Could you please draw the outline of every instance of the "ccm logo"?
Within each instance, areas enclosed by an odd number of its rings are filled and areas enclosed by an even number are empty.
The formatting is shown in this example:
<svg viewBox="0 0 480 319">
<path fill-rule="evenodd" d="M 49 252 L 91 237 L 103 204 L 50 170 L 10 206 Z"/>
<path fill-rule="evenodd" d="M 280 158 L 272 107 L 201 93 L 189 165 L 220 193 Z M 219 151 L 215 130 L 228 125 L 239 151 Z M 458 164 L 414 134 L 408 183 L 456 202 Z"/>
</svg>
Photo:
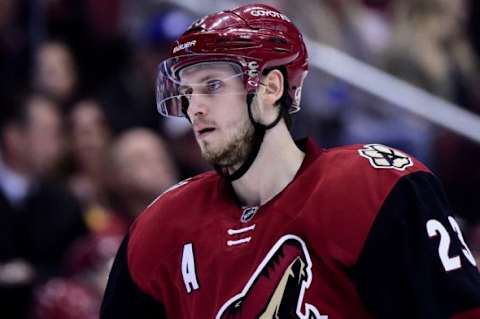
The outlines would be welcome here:
<svg viewBox="0 0 480 319">
<path fill-rule="evenodd" d="M 267 17 L 280 18 L 286 21 L 291 22 L 289 18 L 284 15 L 274 11 L 270 10 L 261 10 L 257 9 L 259 10 L 254 10 L 250 11 L 251 15 L 257 17 Z"/>
<path fill-rule="evenodd" d="M 192 47 L 196 45 L 196 40 L 192 40 L 192 41 L 187 42 L 179 45 L 177 46 L 173 49 L 173 53 L 175 53 L 181 50 L 183 50 Z"/>
</svg>

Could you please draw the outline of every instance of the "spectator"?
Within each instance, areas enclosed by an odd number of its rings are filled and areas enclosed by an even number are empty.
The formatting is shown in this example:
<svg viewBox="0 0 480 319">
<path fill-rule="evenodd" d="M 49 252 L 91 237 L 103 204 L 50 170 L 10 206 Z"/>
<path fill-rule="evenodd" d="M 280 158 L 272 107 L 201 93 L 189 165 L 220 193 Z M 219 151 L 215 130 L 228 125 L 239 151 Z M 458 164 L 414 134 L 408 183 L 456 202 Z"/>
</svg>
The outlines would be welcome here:
<svg viewBox="0 0 480 319">
<path fill-rule="evenodd" d="M 79 83 L 75 62 L 71 51 L 66 45 L 60 42 L 51 41 L 43 44 L 36 53 L 34 78 L 33 82 L 35 88 L 39 91 L 55 100 L 64 110 L 68 104 L 73 100 L 77 91 Z"/>
<path fill-rule="evenodd" d="M 111 131 L 101 107 L 96 100 L 90 99 L 81 100 L 74 105 L 69 115 L 69 119 L 71 134 L 71 149 L 74 167 L 74 171 L 69 180 L 69 186 L 72 191 L 85 207 L 89 207 L 105 203 L 102 197 L 103 185 L 103 172 L 106 157 L 111 140 Z"/>
<path fill-rule="evenodd" d="M 49 181 L 48 177 L 63 153 L 63 137 L 61 117 L 56 105 L 42 96 L 32 95 L 21 101 L 11 101 L 1 114 L 0 135 L 0 149 L 1 153 L 0 170 L 0 307 L 5 318 L 26 318 L 29 309 L 32 287 L 37 283 L 58 272 L 64 252 L 72 241 L 85 233 L 85 227 L 79 206 L 75 199 L 61 187 Z"/>
<path fill-rule="evenodd" d="M 87 0 L 57 0 L 45 2 L 45 15 L 48 35 L 56 39 L 62 39 L 72 50 L 77 62 L 79 75 L 82 79 L 82 89 L 89 93 L 96 92 L 101 85 L 110 78 L 118 75 L 118 70 L 124 65 L 130 53 L 130 47 L 118 30 L 120 7 L 120 0 L 107 0 L 103 1 Z"/>
<path fill-rule="evenodd" d="M 132 219 L 160 194 L 177 181 L 177 173 L 169 152 L 164 143 L 156 134 L 149 130 L 145 129 L 133 129 L 122 134 L 113 144 L 110 155 L 109 174 L 111 178 L 110 185 L 111 192 L 114 197 L 114 208 L 122 213 Z"/>
<path fill-rule="evenodd" d="M 101 107 L 97 101 L 93 99 L 85 99 L 78 102 L 74 105 L 69 115 L 69 119 L 71 134 L 71 151 L 73 168 L 73 172 L 69 178 L 68 185 L 72 192 L 82 204 L 85 218 L 89 230 L 95 233 L 100 233 L 109 232 L 113 230 L 119 233 L 123 233 L 127 230 L 128 222 L 113 211 L 109 206 L 107 196 L 105 169 L 108 153 L 111 142 L 111 131 Z"/>
</svg>

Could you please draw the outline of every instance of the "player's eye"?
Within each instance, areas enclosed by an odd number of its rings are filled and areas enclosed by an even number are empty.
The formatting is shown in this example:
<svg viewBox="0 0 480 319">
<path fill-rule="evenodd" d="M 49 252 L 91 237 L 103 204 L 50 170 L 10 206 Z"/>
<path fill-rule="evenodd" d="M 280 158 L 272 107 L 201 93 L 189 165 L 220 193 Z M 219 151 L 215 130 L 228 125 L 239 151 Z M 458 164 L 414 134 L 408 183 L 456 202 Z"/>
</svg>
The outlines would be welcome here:
<svg viewBox="0 0 480 319">
<path fill-rule="evenodd" d="M 213 79 L 206 82 L 206 93 L 211 94 L 217 93 L 224 85 L 222 81 L 221 80 L 217 80 Z"/>
</svg>

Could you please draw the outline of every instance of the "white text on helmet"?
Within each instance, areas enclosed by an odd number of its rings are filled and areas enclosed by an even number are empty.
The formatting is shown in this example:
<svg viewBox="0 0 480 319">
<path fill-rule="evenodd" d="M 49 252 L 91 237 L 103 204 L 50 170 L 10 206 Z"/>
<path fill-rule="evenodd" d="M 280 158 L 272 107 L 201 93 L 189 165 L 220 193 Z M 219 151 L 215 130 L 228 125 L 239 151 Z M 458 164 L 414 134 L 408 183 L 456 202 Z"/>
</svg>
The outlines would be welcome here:
<svg viewBox="0 0 480 319">
<path fill-rule="evenodd" d="M 284 20 L 285 21 L 291 22 L 289 18 L 281 13 L 270 10 L 263 10 L 257 9 L 259 10 L 254 10 L 250 11 L 250 14 L 256 17 L 267 17 L 280 18 Z"/>
<path fill-rule="evenodd" d="M 196 45 L 196 40 L 193 40 L 188 42 L 180 44 L 173 49 L 173 52 L 174 54 L 179 51 L 182 50 L 192 47 Z"/>
</svg>

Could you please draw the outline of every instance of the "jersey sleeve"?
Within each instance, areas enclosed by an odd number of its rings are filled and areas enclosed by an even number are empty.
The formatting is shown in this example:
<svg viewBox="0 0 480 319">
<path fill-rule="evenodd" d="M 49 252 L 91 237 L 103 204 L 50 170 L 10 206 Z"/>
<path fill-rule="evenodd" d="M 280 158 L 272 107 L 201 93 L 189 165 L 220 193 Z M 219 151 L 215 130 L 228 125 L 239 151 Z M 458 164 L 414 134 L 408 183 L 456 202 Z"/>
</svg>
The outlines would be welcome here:
<svg viewBox="0 0 480 319">
<path fill-rule="evenodd" d="M 103 299 L 100 314 L 100 319 L 121 319 L 125 318 L 152 319 L 166 319 L 164 307 L 150 296 L 143 292 L 133 280 L 129 270 L 127 258 L 127 251 L 129 236 L 128 234 L 123 241 L 120 247 L 112 267 Z"/>
<path fill-rule="evenodd" d="M 353 270 L 352 275 L 360 295 L 369 310 L 375 318 L 444 318 L 467 319 L 480 318 L 480 279 L 474 259 L 465 243 L 457 223 L 453 218 L 441 185 L 435 176 L 426 172 L 417 172 L 402 177 L 393 188 L 384 202 L 372 226 L 361 253 Z"/>
</svg>

